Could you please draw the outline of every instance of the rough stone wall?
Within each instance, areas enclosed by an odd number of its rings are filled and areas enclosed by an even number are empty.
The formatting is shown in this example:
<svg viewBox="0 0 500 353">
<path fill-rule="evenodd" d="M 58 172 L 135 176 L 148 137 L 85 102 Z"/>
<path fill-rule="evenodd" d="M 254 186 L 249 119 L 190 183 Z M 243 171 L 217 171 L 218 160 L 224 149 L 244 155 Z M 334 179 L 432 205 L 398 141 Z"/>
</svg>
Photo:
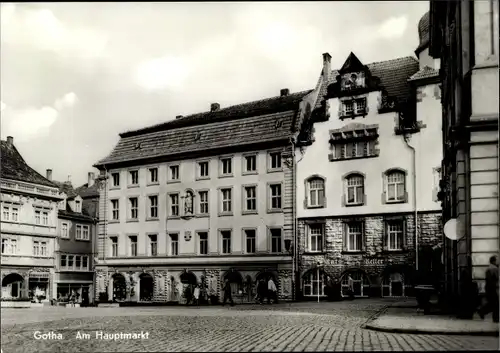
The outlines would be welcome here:
<svg viewBox="0 0 500 353">
<path fill-rule="evenodd" d="M 307 222 L 325 222 L 325 231 L 324 252 L 316 254 L 307 252 L 306 244 L 306 220 L 299 220 L 299 269 L 301 277 L 309 270 L 317 268 L 318 264 L 330 276 L 334 279 L 340 279 L 345 271 L 356 268 L 362 269 L 368 277 L 370 284 L 375 287 L 379 286 L 382 279 L 382 273 L 388 265 L 409 265 L 414 269 L 415 263 L 414 214 L 404 214 L 406 221 L 406 238 L 404 250 L 395 252 L 384 251 L 384 240 L 385 228 L 384 215 L 361 217 L 354 217 L 358 220 L 364 220 L 365 248 L 363 252 L 354 254 L 343 252 L 343 244 L 344 220 L 350 217 L 321 219 L 308 219 Z M 418 215 L 418 225 L 420 229 L 419 240 L 419 246 L 428 245 L 435 245 L 441 241 L 442 228 L 441 219 L 441 213 L 423 213 Z"/>
</svg>

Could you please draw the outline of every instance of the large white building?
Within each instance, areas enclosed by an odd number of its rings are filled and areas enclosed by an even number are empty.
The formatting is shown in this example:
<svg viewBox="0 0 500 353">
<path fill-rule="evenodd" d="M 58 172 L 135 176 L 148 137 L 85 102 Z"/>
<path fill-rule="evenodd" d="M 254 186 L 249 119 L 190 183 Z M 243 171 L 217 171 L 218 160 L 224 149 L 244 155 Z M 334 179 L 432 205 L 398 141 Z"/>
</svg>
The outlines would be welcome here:
<svg viewBox="0 0 500 353">
<path fill-rule="evenodd" d="M 410 296 L 416 267 L 423 271 L 429 270 L 428 248 L 437 244 L 441 237 L 441 211 L 437 196 L 441 158 L 441 109 L 438 71 L 440 62 L 429 57 L 428 53 L 418 48 L 416 52 L 418 59 L 411 56 L 364 65 L 352 52 L 339 70 L 331 70 L 330 55 L 324 53 L 323 82 L 315 112 L 304 126 L 297 147 L 297 211 L 299 238 L 299 261 L 301 292 L 304 297 L 324 295 L 326 277 L 340 281 L 342 295 L 346 294 L 348 275 L 354 280 L 356 296 Z M 416 247 L 420 250 L 420 257 L 416 257 Z M 427 260 L 422 262 L 422 252 Z"/>
</svg>

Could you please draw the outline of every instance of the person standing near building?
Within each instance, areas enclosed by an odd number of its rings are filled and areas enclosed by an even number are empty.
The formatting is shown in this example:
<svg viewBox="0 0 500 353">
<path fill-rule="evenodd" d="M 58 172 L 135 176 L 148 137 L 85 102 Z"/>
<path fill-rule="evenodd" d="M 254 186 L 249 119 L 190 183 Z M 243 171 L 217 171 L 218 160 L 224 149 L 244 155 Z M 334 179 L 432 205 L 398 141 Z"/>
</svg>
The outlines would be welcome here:
<svg viewBox="0 0 500 353">
<path fill-rule="evenodd" d="M 199 305 L 200 291 L 200 285 L 197 284 L 194 289 L 193 294 L 193 304 L 195 305 Z"/>
<path fill-rule="evenodd" d="M 224 294 L 222 306 L 224 306 L 225 305 L 227 300 L 229 300 L 231 306 L 234 306 L 234 303 L 232 297 L 231 288 L 230 283 L 228 279 L 225 279 L 224 286 L 223 288 Z"/>
<path fill-rule="evenodd" d="M 485 289 L 486 303 L 480 308 L 479 313 L 480 316 L 483 320 L 485 315 L 491 312 L 493 317 L 493 322 L 498 323 L 499 321 L 499 276 L 498 271 L 497 256 L 490 256 L 490 264 L 486 272 L 485 285 Z"/>
<path fill-rule="evenodd" d="M 352 300 L 354 299 L 354 282 L 350 274 L 348 276 L 348 285 L 349 299 Z"/>
<path fill-rule="evenodd" d="M 269 276 L 268 285 L 268 304 L 272 303 L 271 302 L 271 297 L 273 300 L 273 302 L 277 304 L 278 302 L 277 288 L 272 278 L 270 277 Z"/>
<path fill-rule="evenodd" d="M 266 297 L 266 293 L 267 289 L 266 284 L 263 279 L 261 279 L 257 282 L 257 286 L 256 293 L 257 291 L 256 297 L 256 301 L 257 301 L 261 304 L 262 304 L 265 297 Z"/>
</svg>

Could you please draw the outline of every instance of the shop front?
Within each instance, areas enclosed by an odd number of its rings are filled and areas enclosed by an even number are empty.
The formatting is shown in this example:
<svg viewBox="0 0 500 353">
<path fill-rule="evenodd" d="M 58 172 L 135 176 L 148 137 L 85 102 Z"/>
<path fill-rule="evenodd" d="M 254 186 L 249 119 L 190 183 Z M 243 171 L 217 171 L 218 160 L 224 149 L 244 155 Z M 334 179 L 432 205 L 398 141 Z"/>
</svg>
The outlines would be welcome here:
<svg viewBox="0 0 500 353">
<path fill-rule="evenodd" d="M 83 274 L 79 273 L 75 274 L 65 273 L 60 273 L 56 282 L 56 298 L 59 303 L 74 303 L 83 306 L 89 305 L 94 302 L 93 291 L 93 278 L 92 274 Z"/>
</svg>

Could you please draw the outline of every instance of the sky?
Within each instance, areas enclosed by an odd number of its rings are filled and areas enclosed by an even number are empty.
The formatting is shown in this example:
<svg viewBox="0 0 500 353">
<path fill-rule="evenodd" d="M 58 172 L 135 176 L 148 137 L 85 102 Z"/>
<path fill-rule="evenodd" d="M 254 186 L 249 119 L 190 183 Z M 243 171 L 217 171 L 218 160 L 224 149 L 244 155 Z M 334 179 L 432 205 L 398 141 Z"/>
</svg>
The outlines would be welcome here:
<svg viewBox="0 0 500 353">
<path fill-rule="evenodd" d="M 418 44 L 417 22 L 429 8 L 428 1 L 375 1 L 309 2 L 266 2 L 100 3 L 4 3 L 0 4 L 1 26 L 0 69 L 1 137 L 14 136 L 14 143 L 28 164 L 44 176 L 46 169 L 53 169 L 53 179 L 61 181 L 71 180 L 75 187 L 86 182 L 88 171 L 98 172 L 91 165 L 109 154 L 119 138 L 118 133 L 174 119 L 176 115 L 184 115 L 209 110 L 211 103 L 218 102 L 223 107 L 278 95 L 283 87 L 295 92 L 314 88 L 322 68 L 322 53 L 329 52 L 332 57 L 332 69 L 340 68 L 352 50 L 364 64 L 412 55 Z"/>
</svg>

